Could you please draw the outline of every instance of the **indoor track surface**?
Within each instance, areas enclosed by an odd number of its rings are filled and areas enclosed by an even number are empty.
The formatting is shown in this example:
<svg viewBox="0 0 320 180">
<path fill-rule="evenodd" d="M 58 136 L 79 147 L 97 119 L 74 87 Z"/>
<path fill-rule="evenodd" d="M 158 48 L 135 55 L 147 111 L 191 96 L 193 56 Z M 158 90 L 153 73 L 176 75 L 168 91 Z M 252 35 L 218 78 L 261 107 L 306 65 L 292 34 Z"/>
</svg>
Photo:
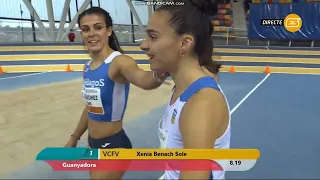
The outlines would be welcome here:
<svg viewBox="0 0 320 180">
<path fill-rule="evenodd" d="M 318 75 L 308 75 L 249 73 L 220 73 L 220 84 L 228 99 L 232 112 L 232 148 L 258 148 L 261 154 L 254 168 L 246 172 L 227 172 L 227 179 L 249 179 L 253 178 L 274 179 L 320 179 L 319 165 L 320 157 L 319 128 L 320 124 L 319 117 L 320 87 Z M 12 122 L 6 120 L 2 114 L 0 118 L 1 136 L 0 144 L 8 153 L 20 147 L 21 156 L 16 157 L 12 155 L 7 157 L 6 152 L 2 152 L 0 166 L 4 178 L 35 179 L 89 179 L 89 172 L 53 172 L 45 162 L 35 162 L 34 158 L 38 151 L 32 148 L 40 142 L 35 138 L 24 146 L 29 148 L 22 148 L 20 138 L 28 139 L 28 133 L 19 137 L 18 133 L 34 130 L 40 138 L 48 133 L 54 133 L 43 129 L 42 123 L 54 123 L 56 116 L 48 117 L 40 111 L 38 116 L 45 117 L 45 121 L 34 122 L 32 127 L 21 126 L 17 127 L 10 126 Z M 131 98 L 136 102 L 129 102 L 136 105 L 141 114 L 135 117 L 125 117 L 125 129 L 132 140 L 134 148 L 158 148 L 157 128 L 158 122 L 164 109 L 164 104 L 169 100 L 170 88 L 161 88 L 149 93 L 153 97 L 139 101 L 140 97 Z M 10 106 L 0 102 L 0 108 L 14 109 L 15 103 L 30 103 L 26 99 L 38 98 L 42 92 L 37 90 L 35 86 L 51 83 L 54 83 L 41 88 L 54 88 L 57 82 L 67 81 L 81 78 L 81 72 L 49 72 L 47 73 L 34 73 L 6 74 L 0 75 L 0 90 L 5 92 L 0 92 L 1 101 L 6 98 L 14 98 L 15 95 L 29 92 L 23 100 L 7 100 Z M 66 135 L 71 134 L 77 122 L 81 112 L 80 107 L 77 115 L 66 114 L 65 123 L 55 124 L 51 127 L 56 133 L 47 139 L 56 139 L 54 146 L 63 146 L 69 137 L 59 134 L 59 128 L 70 124 L 69 132 L 65 132 Z M 129 172 L 124 176 L 128 179 L 158 179 L 163 172 Z M 52 97 L 52 101 L 37 105 L 39 109 L 49 107 L 51 103 L 59 103 L 59 99 Z M 56 95 L 62 100 L 66 96 L 60 88 Z M 79 93 L 73 98 L 80 99 L 80 86 L 74 88 L 75 93 Z M 151 101 L 157 101 L 157 97 L 165 98 L 164 102 L 156 105 Z M 26 108 L 20 104 L 16 104 L 20 108 L 13 111 L 17 113 Z M 85 146 L 86 142 L 82 140 L 79 146 Z M 70 85 L 66 82 L 65 87 L 67 92 Z M 142 107 L 153 106 L 149 111 Z M 18 121 L 25 117 L 21 114 L 21 119 L 13 119 Z M 29 89 L 24 92 L 21 88 Z M 15 140 L 9 141 L 15 136 Z"/>
</svg>

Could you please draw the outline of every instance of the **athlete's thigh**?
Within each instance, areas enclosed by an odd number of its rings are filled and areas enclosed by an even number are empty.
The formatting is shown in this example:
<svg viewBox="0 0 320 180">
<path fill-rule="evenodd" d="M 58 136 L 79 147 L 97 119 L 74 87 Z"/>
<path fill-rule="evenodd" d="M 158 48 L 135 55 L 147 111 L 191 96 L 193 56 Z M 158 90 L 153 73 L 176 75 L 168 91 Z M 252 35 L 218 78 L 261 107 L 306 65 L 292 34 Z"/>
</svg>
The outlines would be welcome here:
<svg viewBox="0 0 320 180">
<path fill-rule="evenodd" d="M 92 148 L 97 149 L 109 149 L 109 150 L 113 149 L 113 150 L 125 148 L 123 149 L 132 149 L 132 145 L 130 140 L 124 131 L 125 130 L 123 130 L 118 133 L 112 136 L 111 136 L 104 138 L 98 139 L 94 139 L 89 136 L 89 144 Z M 91 171 L 90 173 L 91 179 L 122 179 L 123 176 L 125 172 L 130 165 L 130 161 L 118 161 L 114 162 L 110 162 L 114 167 L 118 168 L 119 171 L 112 171 L 108 170 L 104 171 Z"/>
</svg>

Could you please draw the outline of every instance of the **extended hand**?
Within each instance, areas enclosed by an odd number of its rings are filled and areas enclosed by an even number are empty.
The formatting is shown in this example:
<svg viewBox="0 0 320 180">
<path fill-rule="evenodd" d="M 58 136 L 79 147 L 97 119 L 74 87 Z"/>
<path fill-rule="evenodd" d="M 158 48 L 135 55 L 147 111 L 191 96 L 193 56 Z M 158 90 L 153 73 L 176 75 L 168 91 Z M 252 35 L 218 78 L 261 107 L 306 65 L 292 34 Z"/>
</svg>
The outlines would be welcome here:
<svg viewBox="0 0 320 180">
<path fill-rule="evenodd" d="M 155 77 L 159 79 L 164 81 L 166 78 L 170 76 L 170 74 L 166 72 L 154 71 L 154 73 Z"/>
<path fill-rule="evenodd" d="M 171 83 L 167 81 L 165 81 L 170 75 L 170 74 L 166 72 L 154 71 L 153 74 L 154 72 L 154 77 L 159 80 L 159 81 L 165 83 L 163 84 L 171 85 Z"/>
<path fill-rule="evenodd" d="M 71 137 L 65 146 L 66 147 L 76 147 L 78 142 L 78 140 L 76 138 L 72 137 Z"/>
</svg>

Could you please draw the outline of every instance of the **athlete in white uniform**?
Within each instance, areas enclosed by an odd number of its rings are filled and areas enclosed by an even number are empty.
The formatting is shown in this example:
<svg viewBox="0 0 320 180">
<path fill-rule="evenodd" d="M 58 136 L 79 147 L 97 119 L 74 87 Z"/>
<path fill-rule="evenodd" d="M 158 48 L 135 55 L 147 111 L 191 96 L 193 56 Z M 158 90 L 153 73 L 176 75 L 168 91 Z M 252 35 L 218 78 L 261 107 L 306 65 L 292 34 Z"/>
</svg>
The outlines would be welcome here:
<svg viewBox="0 0 320 180">
<path fill-rule="evenodd" d="M 175 84 L 171 99 L 159 127 L 159 136 L 162 148 L 173 148 L 198 149 L 229 148 L 230 144 L 230 112 L 228 104 L 224 95 L 214 78 L 203 71 L 202 66 L 212 73 L 217 74 L 220 66 L 212 60 L 213 48 L 213 44 L 211 37 L 213 30 L 213 26 L 208 15 L 214 16 L 218 10 L 217 4 L 208 0 L 176 0 L 180 5 L 182 1 L 184 6 L 166 5 L 160 6 L 152 16 L 149 21 L 146 31 L 148 36 L 141 45 L 141 49 L 145 50 L 150 59 L 150 68 L 155 71 L 158 70 L 168 72 L 171 76 Z M 224 172 L 200 171 L 180 171 L 165 171 L 164 179 L 224 179 Z M 168 162 L 167 167 L 171 165 Z"/>
<path fill-rule="evenodd" d="M 165 112 L 162 118 L 159 123 L 159 128 L 158 132 L 160 143 L 161 148 L 165 148 L 178 149 L 184 148 L 183 143 L 181 132 L 179 126 L 180 115 L 185 104 L 187 100 L 201 88 L 210 87 L 214 88 L 218 90 L 219 89 L 223 95 L 227 103 L 228 109 L 230 111 L 229 105 L 225 96 L 225 95 L 218 84 L 216 84 L 212 78 L 206 77 L 200 79 L 195 83 L 188 87 L 186 91 L 180 96 L 176 102 L 171 105 L 169 103 L 166 108 Z M 229 113 L 229 123 L 227 128 L 223 135 L 216 139 L 214 145 L 213 143 L 213 148 L 218 149 L 226 149 L 230 148 L 230 127 L 231 117 Z M 165 179 L 179 179 L 179 171 L 166 171 L 163 177 Z M 212 173 L 211 179 L 224 179 L 225 175 L 225 171 L 216 171 Z M 210 81 L 212 81 L 212 86 L 206 84 Z"/>
</svg>

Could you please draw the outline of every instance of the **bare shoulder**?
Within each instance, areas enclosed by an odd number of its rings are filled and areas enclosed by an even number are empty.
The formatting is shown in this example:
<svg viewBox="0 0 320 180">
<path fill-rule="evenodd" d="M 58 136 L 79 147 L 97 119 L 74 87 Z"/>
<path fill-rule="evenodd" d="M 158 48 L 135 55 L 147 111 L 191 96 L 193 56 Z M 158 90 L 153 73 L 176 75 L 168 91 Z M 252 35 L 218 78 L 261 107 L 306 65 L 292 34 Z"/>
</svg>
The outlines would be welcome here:
<svg viewBox="0 0 320 180">
<path fill-rule="evenodd" d="M 200 106 L 208 105 L 212 105 L 225 102 L 224 96 L 223 95 L 219 90 L 211 88 L 204 88 L 197 93 L 192 96 L 188 101 L 186 105 L 189 104 L 189 106 L 196 106 L 200 104 L 202 105 Z"/>
<path fill-rule="evenodd" d="M 113 67 L 115 67 L 116 65 L 117 69 L 121 69 L 129 66 L 136 65 L 136 61 L 131 57 L 127 55 L 123 54 L 118 56 L 117 56 L 113 59 L 112 64 Z"/>
<path fill-rule="evenodd" d="M 221 92 L 215 89 L 210 88 L 206 88 L 201 90 L 195 94 L 188 100 L 184 106 L 180 116 L 180 120 L 179 127 L 184 140 L 184 148 L 212 148 L 212 143 L 222 135 L 227 127 L 229 116 L 228 108 L 225 101 L 224 97 Z M 197 137 L 193 136 L 197 133 Z"/>
<path fill-rule="evenodd" d="M 135 62 L 135 60 L 130 56 L 123 54 L 119 55 L 114 58 L 114 61 L 119 61 L 126 62 L 130 61 L 128 62 L 132 61 Z"/>
<path fill-rule="evenodd" d="M 211 121 L 214 119 L 222 119 L 218 117 L 226 117 L 229 115 L 228 108 L 226 101 L 222 93 L 219 91 L 215 89 L 211 88 L 206 88 L 201 90 L 190 98 L 185 105 L 182 112 L 184 117 L 190 116 L 194 116 L 195 113 L 199 117 L 201 117 L 202 121 Z"/>
</svg>

